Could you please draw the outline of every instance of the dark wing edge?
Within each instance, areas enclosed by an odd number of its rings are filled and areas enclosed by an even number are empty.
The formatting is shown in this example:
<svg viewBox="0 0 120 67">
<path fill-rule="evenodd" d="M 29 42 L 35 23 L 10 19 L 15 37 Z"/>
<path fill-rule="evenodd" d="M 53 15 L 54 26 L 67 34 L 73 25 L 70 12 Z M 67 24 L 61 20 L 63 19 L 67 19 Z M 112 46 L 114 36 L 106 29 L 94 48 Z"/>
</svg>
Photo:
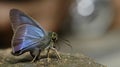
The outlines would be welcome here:
<svg viewBox="0 0 120 67">
<path fill-rule="evenodd" d="M 23 24 L 29 24 L 37 27 L 41 29 L 46 33 L 46 31 L 34 20 L 26 14 L 21 11 L 17 9 L 14 9 L 14 8 L 10 10 L 10 14 L 11 24 L 14 32 L 17 28 L 17 27 Z"/>
</svg>

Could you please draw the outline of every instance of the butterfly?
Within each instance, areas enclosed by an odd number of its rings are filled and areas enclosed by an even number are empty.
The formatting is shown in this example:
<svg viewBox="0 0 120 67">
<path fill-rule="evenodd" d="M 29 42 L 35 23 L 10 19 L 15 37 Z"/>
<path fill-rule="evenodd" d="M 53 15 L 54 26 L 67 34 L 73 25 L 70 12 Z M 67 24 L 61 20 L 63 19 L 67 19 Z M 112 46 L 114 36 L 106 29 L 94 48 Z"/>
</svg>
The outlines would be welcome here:
<svg viewBox="0 0 120 67">
<path fill-rule="evenodd" d="M 12 53 L 11 51 L 12 55 L 18 56 L 21 55 L 26 52 L 30 52 L 30 54 L 33 58 L 34 59 L 30 62 L 35 62 L 38 58 L 40 55 L 41 51 L 44 51 L 44 49 L 47 49 L 47 55 L 49 59 L 49 51 L 51 50 L 55 51 L 56 54 L 59 59 L 61 59 L 61 58 L 58 51 L 57 50 L 54 46 L 55 46 L 55 42 L 58 40 L 58 36 L 57 33 L 53 32 L 48 32 L 43 29 L 42 26 L 39 25 L 38 22 L 37 22 L 30 17 L 28 15 L 17 9 L 11 9 L 9 15 L 10 13 L 11 24 L 14 34 L 12 40 L 11 39 Z"/>
</svg>

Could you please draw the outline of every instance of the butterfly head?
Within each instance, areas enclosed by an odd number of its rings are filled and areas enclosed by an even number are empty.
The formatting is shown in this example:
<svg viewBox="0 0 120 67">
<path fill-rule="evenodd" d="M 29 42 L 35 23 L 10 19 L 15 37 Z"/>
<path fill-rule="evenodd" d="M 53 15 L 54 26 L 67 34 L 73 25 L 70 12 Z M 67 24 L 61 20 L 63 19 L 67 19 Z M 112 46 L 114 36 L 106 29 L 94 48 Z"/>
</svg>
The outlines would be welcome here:
<svg viewBox="0 0 120 67">
<path fill-rule="evenodd" d="M 53 32 L 50 32 L 49 35 L 52 41 L 55 42 L 57 41 L 58 37 L 57 33 Z"/>
</svg>

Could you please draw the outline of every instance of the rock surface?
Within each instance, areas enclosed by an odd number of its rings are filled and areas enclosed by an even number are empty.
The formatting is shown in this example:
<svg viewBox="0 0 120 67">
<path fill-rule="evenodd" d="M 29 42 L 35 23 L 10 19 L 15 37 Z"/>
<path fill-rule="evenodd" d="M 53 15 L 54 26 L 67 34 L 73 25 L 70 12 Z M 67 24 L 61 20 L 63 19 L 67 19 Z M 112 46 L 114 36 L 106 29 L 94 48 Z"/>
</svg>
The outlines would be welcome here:
<svg viewBox="0 0 120 67">
<path fill-rule="evenodd" d="M 95 61 L 88 57 L 82 54 L 73 54 L 75 55 L 61 53 L 61 55 L 60 53 L 62 59 L 58 61 L 59 60 L 54 57 L 53 59 L 52 57 L 49 63 L 48 63 L 46 58 L 42 58 L 42 59 L 37 61 L 33 63 L 31 63 L 29 62 L 33 59 L 32 58 L 28 53 L 26 53 L 20 56 L 17 56 L 17 57 L 10 54 L 11 49 L 7 49 L 3 50 L 0 50 L 0 67 L 107 67 L 105 66 L 100 64 L 95 62 Z"/>
</svg>

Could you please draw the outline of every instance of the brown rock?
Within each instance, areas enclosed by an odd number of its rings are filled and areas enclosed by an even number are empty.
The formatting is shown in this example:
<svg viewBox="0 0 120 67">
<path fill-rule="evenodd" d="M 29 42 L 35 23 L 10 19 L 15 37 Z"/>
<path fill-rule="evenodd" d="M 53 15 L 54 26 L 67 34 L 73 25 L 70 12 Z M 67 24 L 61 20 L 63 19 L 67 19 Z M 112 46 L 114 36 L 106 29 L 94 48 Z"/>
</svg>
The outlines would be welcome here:
<svg viewBox="0 0 120 67">
<path fill-rule="evenodd" d="M 95 62 L 95 61 L 88 57 L 82 54 L 74 54 L 74 55 L 63 53 L 60 54 L 62 58 L 62 59 L 58 61 L 58 59 L 52 57 L 49 63 L 48 63 L 46 58 L 43 58 L 33 63 L 31 63 L 29 62 L 33 59 L 32 58 L 28 53 L 26 53 L 20 56 L 15 57 L 17 56 L 12 56 L 10 53 L 11 49 L 6 49 L 4 50 L 0 50 L 0 60 L 1 58 L 0 63 L 0 67 L 107 67 L 105 66 L 100 64 Z"/>
</svg>

